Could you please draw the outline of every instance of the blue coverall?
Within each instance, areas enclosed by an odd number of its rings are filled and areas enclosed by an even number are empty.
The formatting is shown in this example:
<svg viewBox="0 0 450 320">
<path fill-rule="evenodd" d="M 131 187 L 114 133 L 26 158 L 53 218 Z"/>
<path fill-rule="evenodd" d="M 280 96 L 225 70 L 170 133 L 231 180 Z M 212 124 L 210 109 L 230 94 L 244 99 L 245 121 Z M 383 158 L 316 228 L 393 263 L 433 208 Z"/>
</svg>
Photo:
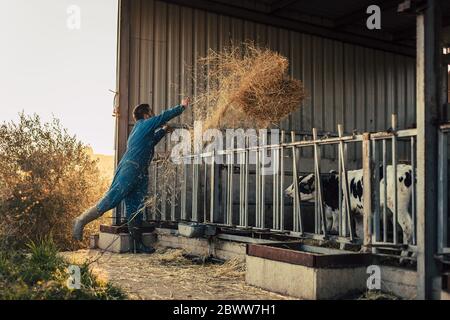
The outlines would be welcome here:
<svg viewBox="0 0 450 320">
<path fill-rule="evenodd" d="M 160 127 L 175 117 L 180 115 L 184 111 L 184 107 L 179 105 L 147 120 L 138 120 L 132 130 L 127 142 L 127 149 L 117 167 L 114 178 L 109 190 L 97 205 L 97 210 L 102 214 L 116 207 L 124 200 L 128 220 L 133 216 L 134 224 L 141 224 L 143 214 L 142 212 L 145 205 L 145 198 L 148 192 L 148 182 L 149 180 L 148 167 L 153 157 L 154 152 L 154 148 L 167 132 Z M 137 215 L 134 214 L 141 210 Z"/>
</svg>

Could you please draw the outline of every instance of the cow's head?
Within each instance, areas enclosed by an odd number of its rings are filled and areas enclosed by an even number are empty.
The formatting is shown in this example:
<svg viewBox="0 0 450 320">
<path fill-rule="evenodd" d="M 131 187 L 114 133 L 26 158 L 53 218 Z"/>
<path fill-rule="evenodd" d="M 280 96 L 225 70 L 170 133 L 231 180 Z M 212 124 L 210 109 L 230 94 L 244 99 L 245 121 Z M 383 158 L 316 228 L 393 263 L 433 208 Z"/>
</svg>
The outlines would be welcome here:
<svg viewBox="0 0 450 320">
<path fill-rule="evenodd" d="M 303 176 L 299 176 L 298 179 L 298 192 L 299 190 L 300 201 L 309 201 L 314 199 L 315 195 L 315 178 L 314 174 L 308 174 L 310 175 Z M 294 198 L 294 184 L 292 184 L 287 188 L 285 190 L 285 195 Z"/>
</svg>

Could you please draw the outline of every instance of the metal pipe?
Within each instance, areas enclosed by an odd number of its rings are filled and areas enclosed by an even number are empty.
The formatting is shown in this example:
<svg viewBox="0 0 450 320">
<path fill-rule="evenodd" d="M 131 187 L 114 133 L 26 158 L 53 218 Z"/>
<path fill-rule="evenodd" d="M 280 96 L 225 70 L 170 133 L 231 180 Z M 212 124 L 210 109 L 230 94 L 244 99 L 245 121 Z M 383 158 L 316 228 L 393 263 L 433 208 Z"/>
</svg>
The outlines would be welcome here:
<svg viewBox="0 0 450 320">
<path fill-rule="evenodd" d="M 386 141 L 384 138 L 382 141 L 382 150 L 383 172 L 383 200 L 384 198 L 383 205 L 383 242 L 387 243 L 387 161 L 386 156 L 387 158 L 386 152 L 387 154 L 386 145 Z"/>
<path fill-rule="evenodd" d="M 272 149 L 272 154 L 273 176 L 273 184 L 272 188 L 273 194 L 273 201 L 272 205 L 273 213 L 273 229 L 275 230 L 279 230 L 278 212 L 279 208 L 279 169 L 278 163 L 279 159 L 279 150 L 277 149 Z"/>
<path fill-rule="evenodd" d="M 339 145 L 341 158 L 340 158 L 342 173 L 343 182 L 344 188 L 343 187 L 344 193 L 344 202 L 346 210 L 346 215 L 344 215 L 345 220 L 344 223 L 344 232 L 345 237 L 347 233 L 347 227 L 348 225 L 349 236 L 351 241 L 355 240 L 354 239 L 353 231 L 351 223 L 351 215 L 350 196 L 348 180 L 346 168 L 346 149 L 342 140 Z M 343 137 L 343 129 L 342 125 L 338 125 L 338 131 L 339 137 Z"/>
<path fill-rule="evenodd" d="M 345 221 L 346 221 L 344 210 L 343 201 L 343 183 L 342 166 L 341 157 L 344 155 L 341 155 L 341 149 L 339 145 L 338 146 L 338 176 L 339 182 L 338 199 L 339 213 L 338 218 L 339 232 L 339 236 L 344 237 L 346 237 L 346 225 Z"/>
<path fill-rule="evenodd" d="M 247 148 L 249 147 L 249 137 L 245 137 L 245 145 L 246 149 L 244 155 L 245 153 L 245 178 L 244 189 L 245 193 L 244 200 L 245 201 L 244 206 L 244 212 L 245 216 L 244 225 L 246 227 L 248 227 L 248 219 L 249 215 L 248 204 L 248 198 L 249 194 L 248 194 L 249 174 L 249 152 Z"/>
<path fill-rule="evenodd" d="M 412 181 L 411 188 L 411 204 L 412 224 L 413 222 L 412 230 L 412 234 L 413 240 L 412 238 L 413 245 L 417 245 L 416 230 L 417 226 L 416 207 L 416 162 L 415 158 L 416 154 L 415 149 L 415 137 L 413 136 L 409 139 L 411 139 L 411 169 L 412 167 L 411 176 Z"/>
<path fill-rule="evenodd" d="M 398 204 L 397 175 L 397 138 L 395 134 L 397 127 L 397 114 L 392 114 L 391 120 L 391 124 L 393 132 L 392 141 L 392 155 L 393 177 L 393 195 L 394 199 L 393 204 L 393 240 L 394 244 L 398 244 L 397 224 L 398 222 Z M 387 203 L 387 198 L 386 201 Z"/>
<path fill-rule="evenodd" d="M 228 175 L 227 182 L 227 215 L 226 224 L 231 226 L 233 222 L 232 220 L 233 208 L 233 153 L 229 153 L 228 156 L 227 170 Z"/>
<path fill-rule="evenodd" d="M 265 228 L 265 163 L 266 159 L 265 148 L 261 148 L 261 165 L 262 163 L 261 172 L 261 208 L 260 206 L 261 214 L 261 228 Z M 267 145 L 267 137 L 264 133 L 262 140 L 263 145 Z"/>
<path fill-rule="evenodd" d="M 155 202 L 154 206 L 153 215 L 154 220 L 158 220 L 157 209 L 158 211 L 158 204 L 157 200 L 159 197 L 159 195 L 157 191 L 158 190 L 157 186 L 158 178 L 158 164 L 156 161 L 154 168 L 155 172 L 154 177 L 154 182 L 155 198 Z"/>
<path fill-rule="evenodd" d="M 301 215 L 301 205 L 299 196 L 298 183 L 299 183 L 298 178 L 297 162 L 296 155 L 296 148 L 294 145 L 291 150 L 292 150 L 292 156 L 293 178 L 294 191 L 293 212 L 293 231 L 303 233 L 303 229 Z M 291 140 L 295 142 L 295 133 L 293 130 L 291 133 Z"/>
<path fill-rule="evenodd" d="M 375 175 L 374 182 L 374 187 L 372 191 L 373 192 L 374 200 L 373 207 L 374 205 L 374 220 L 373 224 L 374 226 L 373 230 L 374 234 L 374 242 L 379 242 L 381 237 L 380 214 L 380 175 L 378 155 L 377 148 L 377 140 L 372 140 L 372 157 L 374 164 L 374 177 Z"/>
<path fill-rule="evenodd" d="M 193 174 L 192 197 L 192 215 L 191 220 L 195 222 L 199 221 L 198 220 L 198 168 L 197 159 L 194 159 L 192 176 Z"/>
<path fill-rule="evenodd" d="M 175 166 L 175 178 L 173 182 L 173 189 L 171 193 L 171 222 L 176 221 L 176 203 L 175 205 L 176 199 L 176 195 L 178 179 L 178 167 Z"/>
<path fill-rule="evenodd" d="M 447 141 L 448 137 L 447 133 L 440 131 L 438 138 L 439 148 L 438 155 L 439 153 L 438 176 L 439 177 L 438 190 L 438 252 L 442 253 L 447 246 L 447 230 L 448 216 L 447 218 L 448 206 L 447 200 L 448 194 L 448 171 L 447 164 L 448 158 Z"/>
<path fill-rule="evenodd" d="M 207 204 L 207 198 L 208 194 L 207 190 L 208 186 L 208 179 L 207 175 L 208 171 L 208 167 L 206 159 L 204 160 L 206 161 L 202 161 L 202 165 L 204 166 L 203 188 L 203 222 L 206 222 L 207 220 L 208 211 Z"/>
<path fill-rule="evenodd" d="M 244 206 L 245 198 L 245 192 L 244 188 L 245 182 L 245 165 L 244 167 L 245 159 L 245 152 L 240 152 L 239 155 L 239 208 L 239 225 L 242 226 L 245 224 L 245 204 Z"/>
<path fill-rule="evenodd" d="M 284 143 L 285 139 L 285 130 L 281 131 L 281 138 L 280 159 L 280 196 L 279 217 L 279 227 L 281 231 L 284 231 L 284 147 L 281 145 Z"/>
<path fill-rule="evenodd" d="M 181 195 L 181 220 L 182 220 L 186 221 L 187 219 L 186 211 L 187 199 L 187 172 L 188 170 L 187 163 L 188 162 L 184 163 L 183 173 L 183 177 Z"/>
<path fill-rule="evenodd" d="M 319 225 L 321 225 L 324 236 L 328 235 L 327 234 L 326 225 L 326 219 L 324 210 L 323 205 L 323 197 L 321 184 L 320 161 L 320 150 L 317 144 L 314 144 L 314 152 L 315 174 L 315 182 L 316 180 L 315 188 L 316 190 L 315 195 L 316 201 L 316 205 L 318 209 L 318 219 Z M 317 129 L 313 127 L 313 136 L 314 140 L 317 140 Z M 322 232 L 318 228 L 317 233 L 319 234 Z"/>
<path fill-rule="evenodd" d="M 256 170 L 255 183 L 256 191 L 255 198 L 256 196 L 255 213 L 255 217 L 256 219 L 255 224 L 257 228 L 261 228 L 260 209 L 260 195 L 261 197 L 260 190 L 261 177 L 260 166 L 260 157 L 259 150 L 256 150 L 256 157 L 255 161 L 256 165 Z"/>
<path fill-rule="evenodd" d="M 210 179 L 210 217 L 209 222 L 214 223 L 215 199 L 215 185 L 216 187 L 215 180 L 215 160 L 216 152 L 214 149 L 211 162 Z"/>
</svg>

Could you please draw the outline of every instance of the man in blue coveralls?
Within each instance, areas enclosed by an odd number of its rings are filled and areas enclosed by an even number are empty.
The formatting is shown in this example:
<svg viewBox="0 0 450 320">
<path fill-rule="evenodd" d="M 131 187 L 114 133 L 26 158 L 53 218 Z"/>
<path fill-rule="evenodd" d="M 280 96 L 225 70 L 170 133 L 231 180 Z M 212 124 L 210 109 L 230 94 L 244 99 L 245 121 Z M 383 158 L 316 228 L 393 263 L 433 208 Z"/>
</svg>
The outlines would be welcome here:
<svg viewBox="0 0 450 320">
<path fill-rule="evenodd" d="M 136 122 L 134 127 L 130 134 L 127 144 L 127 149 L 118 165 L 114 178 L 108 192 L 104 196 L 95 206 L 89 209 L 74 220 L 73 233 L 74 239 L 81 240 L 83 235 L 83 229 L 85 225 L 100 217 L 106 212 L 117 207 L 124 199 L 130 234 L 135 244 L 134 250 L 138 252 L 145 252 L 150 253 L 155 250 L 143 245 L 139 228 L 142 223 L 143 210 L 145 207 L 145 199 L 147 195 L 149 177 L 148 168 L 154 153 L 154 148 L 165 135 L 168 129 L 165 124 L 172 119 L 180 115 L 189 105 L 191 99 L 187 98 L 182 100 L 181 104 L 160 114 L 156 117 L 148 104 L 142 104 L 136 107 L 133 112 L 133 116 Z"/>
</svg>

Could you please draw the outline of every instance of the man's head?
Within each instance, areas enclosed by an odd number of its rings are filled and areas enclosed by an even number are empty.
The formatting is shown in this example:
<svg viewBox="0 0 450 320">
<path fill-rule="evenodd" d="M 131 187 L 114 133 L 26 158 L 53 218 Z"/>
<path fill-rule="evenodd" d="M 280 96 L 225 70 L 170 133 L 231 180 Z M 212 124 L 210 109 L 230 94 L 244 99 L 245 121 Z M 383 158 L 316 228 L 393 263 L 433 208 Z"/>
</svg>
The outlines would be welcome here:
<svg viewBox="0 0 450 320">
<path fill-rule="evenodd" d="M 154 115 L 153 112 L 152 108 L 147 104 L 141 104 L 134 108 L 133 112 L 133 116 L 135 120 L 135 121 L 148 119 Z"/>
</svg>

